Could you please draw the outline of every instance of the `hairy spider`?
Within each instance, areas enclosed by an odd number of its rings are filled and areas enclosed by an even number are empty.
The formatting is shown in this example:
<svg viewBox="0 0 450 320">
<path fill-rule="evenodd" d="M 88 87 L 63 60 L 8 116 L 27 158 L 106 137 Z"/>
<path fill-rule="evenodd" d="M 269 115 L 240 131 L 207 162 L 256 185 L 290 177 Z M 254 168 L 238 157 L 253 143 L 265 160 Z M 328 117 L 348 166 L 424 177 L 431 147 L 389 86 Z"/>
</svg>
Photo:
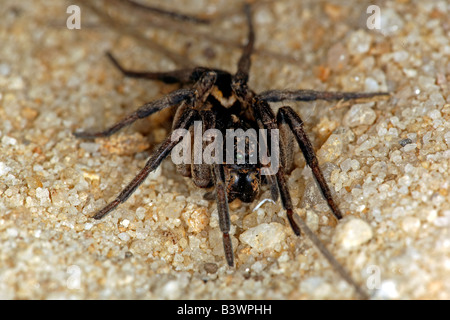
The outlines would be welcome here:
<svg viewBox="0 0 450 320">
<path fill-rule="evenodd" d="M 346 280 L 362 292 L 339 264 L 301 220 L 295 216 L 291 198 L 286 179 L 286 174 L 292 162 L 293 150 L 287 148 L 289 140 L 295 138 L 317 182 L 322 194 L 336 219 L 342 219 L 342 213 L 333 198 L 320 168 L 312 145 L 303 127 L 303 122 L 297 113 L 289 106 L 282 106 L 275 115 L 269 103 L 286 101 L 345 100 L 371 97 L 389 94 L 382 92 L 370 93 L 348 92 L 328 92 L 308 90 L 270 90 L 257 94 L 248 87 L 249 73 L 255 38 L 250 5 L 246 4 L 245 8 L 248 30 L 248 39 L 237 65 L 237 72 L 233 74 L 224 70 L 201 67 L 163 72 L 143 72 L 127 70 L 109 53 L 107 55 L 112 62 L 124 75 L 129 77 L 159 80 L 165 83 L 178 83 L 185 86 L 157 100 L 145 104 L 106 130 L 97 132 L 74 132 L 75 136 L 82 138 L 108 137 L 124 127 L 161 110 L 172 106 L 177 107 L 171 130 L 183 129 L 188 132 L 193 130 L 194 122 L 201 121 L 203 131 L 215 129 L 224 135 L 228 129 L 280 130 L 279 150 L 280 168 L 274 174 L 262 176 L 260 171 L 267 165 L 259 161 L 255 163 L 228 163 L 219 161 L 212 163 L 186 163 L 177 165 L 177 169 L 183 176 L 191 177 L 196 186 L 204 188 L 214 186 L 218 212 L 220 229 L 223 235 L 223 243 L 226 260 L 229 266 L 234 266 L 233 250 L 230 235 L 230 220 L 228 203 L 238 198 L 244 202 L 251 202 L 257 197 L 262 180 L 270 185 L 273 199 L 277 199 L 279 194 L 291 228 L 296 235 L 300 235 L 301 229 L 311 237 L 320 250 Z M 171 135 L 165 139 L 156 151 L 152 154 L 143 168 L 115 199 L 95 214 L 94 219 L 101 219 L 129 197 L 153 170 L 158 168 L 161 163 L 183 139 L 182 135 Z M 242 156 L 248 155 L 250 144 L 245 137 L 246 152 Z M 259 144 L 268 146 L 270 142 L 263 140 Z M 237 160 L 238 154 L 232 159 Z"/>
</svg>

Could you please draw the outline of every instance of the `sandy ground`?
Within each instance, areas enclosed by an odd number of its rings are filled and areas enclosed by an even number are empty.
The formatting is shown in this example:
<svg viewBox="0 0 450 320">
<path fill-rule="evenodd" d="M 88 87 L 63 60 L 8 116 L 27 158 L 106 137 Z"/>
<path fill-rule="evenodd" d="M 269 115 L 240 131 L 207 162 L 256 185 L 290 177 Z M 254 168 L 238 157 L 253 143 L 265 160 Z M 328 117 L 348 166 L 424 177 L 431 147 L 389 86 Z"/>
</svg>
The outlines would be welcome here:
<svg viewBox="0 0 450 320">
<path fill-rule="evenodd" d="M 266 187 L 255 204 L 230 203 L 236 268 L 230 268 L 225 264 L 215 202 L 202 199 L 205 190 L 196 188 L 189 179 L 179 176 L 169 158 L 122 206 L 101 221 L 92 220 L 92 214 L 114 198 L 144 164 L 150 153 L 170 131 L 171 110 L 142 121 L 109 138 L 86 142 L 71 135 L 77 128 L 104 129 L 141 105 L 178 88 L 151 81 L 124 78 L 104 56 L 110 49 L 125 66 L 140 70 L 169 70 L 191 63 L 234 71 L 246 33 L 245 20 L 239 9 L 239 1 L 164 1 L 164 7 L 218 18 L 208 26 L 170 20 L 113 4 L 103 6 L 113 20 L 103 19 L 81 4 L 81 30 L 66 28 L 67 7 L 77 1 L 25 1 L 3 0 L 0 9 L 0 218 L 0 299 L 354 299 L 356 295 L 305 237 L 297 238 L 291 231 L 280 203 L 260 202 L 269 196 Z M 254 8 L 257 53 L 253 57 L 250 85 L 257 92 L 270 89 L 304 89 L 354 91 L 391 91 L 390 99 L 349 103 L 291 103 L 303 118 L 326 175 L 345 218 L 337 224 L 331 216 L 299 151 L 295 151 L 295 168 L 289 177 L 292 197 L 300 215 L 373 299 L 450 299 L 450 172 L 450 24 L 448 18 L 450 7 L 447 1 L 378 1 L 382 26 L 377 30 L 375 11 L 366 11 L 373 1 L 288 1 L 260 2 Z"/>
</svg>

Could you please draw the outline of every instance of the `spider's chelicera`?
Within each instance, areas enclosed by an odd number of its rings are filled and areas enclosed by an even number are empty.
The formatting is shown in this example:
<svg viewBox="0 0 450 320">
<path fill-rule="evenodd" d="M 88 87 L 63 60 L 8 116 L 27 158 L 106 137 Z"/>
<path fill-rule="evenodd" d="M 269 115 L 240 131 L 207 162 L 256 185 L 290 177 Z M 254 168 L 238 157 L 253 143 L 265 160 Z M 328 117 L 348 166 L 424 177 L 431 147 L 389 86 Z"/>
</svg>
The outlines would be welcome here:
<svg viewBox="0 0 450 320">
<path fill-rule="evenodd" d="M 157 100 L 147 103 L 117 123 L 102 132 L 75 132 L 76 137 L 87 138 L 107 137 L 135 121 L 149 116 L 163 109 L 173 106 L 177 107 L 172 126 L 173 133 L 165 139 L 156 151 L 152 154 L 143 168 L 115 199 L 94 215 L 94 219 L 101 219 L 129 197 L 147 177 L 150 172 L 154 171 L 169 154 L 178 156 L 177 169 L 183 176 L 191 177 L 195 185 L 202 188 L 214 187 L 219 219 L 219 224 L 223 237 L 223 243 L 226 260 L 229 266 L 234 266 L 233 250 L 230 235 L 230 220 L 228 203 L 237 198 L 245 202 L 251 202 L 256 199 L 263 181 L 269 185 L 273 199 L 277 200 L 279 194 L 291 228 L 296 235 L 300 235 L 301 226 L 294 220 L 294 210 L 286 178 L 292 163 L 293 151 L 289 146 L 295 138 L 317 182 L 322 194 L 336 219 L 342 219 L 342 214 L 333 197 L 321 171 L 312 145 L 304 129 L 302 120 L 290 106 L 281 106 L 275 114 L 270 105 L 273 102 L 326 100 L 333 101 L 366 98 L 388 94 L 383 92 L 360 93 L 356 92 L 329 92 L 309 90 L 270 90 L 257 94 L 248 87 L 249 72 L 255 40 L 250 5 L 245 5 L 248 28 L 248 41 L 244 47 L 235 74 L 223 70 L 201 67 L 164 72 L 143 72 L 127 70 L 108 52 L 108 56 L 112 62 L 125 76 L 157 80 L 167 83 L 178 83 L 184 86 Z M 190 133 L 200 129 L 203 136 L 199 142 L 192 141 L 194 152 L 183 153 L 191 147 Z M 256 148 L 265 151 L 263 156 L 251 161 L 251 156 Z M 255 134 L 261 130 L 266 130 L 255 143 L 248 132 Z M 244 133 L 235 135 L 230 139 L 222 139 L 231 131 Z M 210 155 L 210 161 L 199 161 L 197 157 L 206 154 Z M 274 167 L 274 160 L 279 162 Z M 217 142 L 211 145 L 208 141 Z M 279 138 L 273 139 L 276 134 Z"/>
</svg>

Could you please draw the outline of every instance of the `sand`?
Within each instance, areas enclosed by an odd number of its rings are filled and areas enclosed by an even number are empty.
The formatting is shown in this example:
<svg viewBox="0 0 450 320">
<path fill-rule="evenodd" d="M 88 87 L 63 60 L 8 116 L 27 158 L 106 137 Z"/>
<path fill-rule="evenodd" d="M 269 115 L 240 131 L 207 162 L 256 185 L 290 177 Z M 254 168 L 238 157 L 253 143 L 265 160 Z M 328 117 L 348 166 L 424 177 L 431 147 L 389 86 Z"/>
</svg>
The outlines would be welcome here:
<svg viewBox="0 0 450 320">
<path fill-rule="evenodd" d="M 153 81 L 124 78 L 104 55 L 109 50 L 127 67 L 139 70 L 171 70 L 189 63 L 234 71 L 246 33 L 245 19 L 239 9 L 239 1 L 165 1 L 165 8 L 223 17 L 206 26 L 173 21 L 136 10 L 117 7 L 113 2 L 103 6 L 113 20 L 101 19 L 87 7 L 81 7 L 81 30 L 66 28 L 68 1 L 2 1 L 0 12 L 0 199 L 0 299 L 355 299 L 355 292 L 330 266 L 306 237 L 296 237 L 290 228 L 280 203 L 260 202 L 270 197 L 266 186 L 254 204 L 230 203 L 236 268 L 228 268 L 224 258 L 215 202 L 202 199 L 205 192 L 177 173 L 169 157 L 118 210 L 98 222 L 90 217 L 120 192 L 145 163 L 152 150 L 170 133 L 170 110 L 141 121 L 109 138 L 87 141 L 73 137 L 75 129 L 104 129 L 143 104 L 178 88 Z M 450 42 L 449 5 L 447 1 L 400 1 L 380 2 L 381 29 L 370 19 L 375 11 L 367 11 L 371 1 L 293 1 L 259 2 L 254 9 L 257 51 L 252 60 L 250 85 L 257 93 L 269 89 L 310 89 L 336 91 L 390 91 L 391 98 L 356 102 L 289 103 L 302 116 L 336 200 L 346 217 L 338 223 L 332 218 L 299 151 L 295 151 L 295 167 L 288 180 L 296 211 L 373 299 L 450 299 L 450 174 Z"/>
</svg>

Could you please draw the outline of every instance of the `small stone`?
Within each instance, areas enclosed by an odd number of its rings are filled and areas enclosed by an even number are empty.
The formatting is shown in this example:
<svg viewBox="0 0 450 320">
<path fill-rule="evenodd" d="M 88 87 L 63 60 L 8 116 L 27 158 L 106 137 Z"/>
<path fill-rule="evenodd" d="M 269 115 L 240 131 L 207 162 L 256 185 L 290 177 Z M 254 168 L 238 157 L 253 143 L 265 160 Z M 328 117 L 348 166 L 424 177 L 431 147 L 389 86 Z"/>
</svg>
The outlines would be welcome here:
<svg viewBox="0 0 450 320">
<path fill-rule="evenodd" d="M 309 228 L 313 231 L 317 231 L 319 228 L 319 216 L 315 213 L 312 211 L 308 210 L 306 213 L 306 221 L 305 221 Z"/>
<path fill-rule="evenodd" d="M 399 293 L 395 282 L 391 280 L 382 281 L 379 290 L 376 291 L 376 297 L 378 297 L 382 299 L 395 299 L 399 297 Z"/>
<path fill-rule="evenodd" d="M 123 241 L 127 241 L 130 240 L 130 235 L 126 232 L 122 232 L 118 234 L 119 239 Z"/>
<path fill-rule="evenodd" d="M 360 125 L 369 125 L 375 122 L 376 117 L 376 113 L 370 107 L 374 103 L 369 103 L 365 104 L 359 104 L 353 105 L 344 117 L 343 121 L 346 126 L 353 127 Z"/>
<path fill-rule="evenodd" d="M 93 225 L 93 223 L 88 223 L 90 222 L 84 224 L 84 228 L 85 230 L 89 230 L 92 229 Z"/>
<path fill-rule="evenodd" d="M 443 96 L 438 92 L 434 92 L 436 93 L 432 93 L 429 97 L 429 99 L 432 104 L 436 106 L 441 106 L 445 104 L 445 100 Z M 439 113 L 439 117 L 440 117 L 440 113 L 438 110 L 434 110 L 438 112 L 435 114 Z M 431 115 L 430 116 L 431 118 Z"/>
<path fill-rule="evenodd" d="M 38 111 L 32 108 L 28 107 L 24 107 L 21 111 L 21 116 L 30 121 L 35 119 L 38 115 L 39 114 Z"/>
<path fill-rule="evenodd" d="M 1 63 L 0 66 L 0 75 L 4 76 L 8 76 L 10 74 L 11 70 L 11 66 L 5 63 Z"/>
<path fill-rule="evenodd" d="M 342 135 L 333 133 L 334 134 L 331 134 L 327 140 L 318 151 L 317 154 L 318 159 L 320 164 L 327 162 L 331 162 L 338 158 L 342 153 L 343 148 L 344 144 L 342 137 Z"/>
<path fill-rule="evenodd" d="M 416 143 L 410 143 L 412 144 L 408 144 L 404 146 L 403 150 L 406 152 L 412 151 L 416 149 L 417 145 Z"/>
<path fill-rule="evenodd" d="M 207 226 L 209 222 L 209 218 L 207 209 L 205 208 L 198 208 L 198 209 L 186 211 L 183 215 L 183 217 L 189 228 L 189 231 L 191 231 L 195 233 L 198 233 L 204 230 Z"/>
<path fill-rule="evenodd" d="M 9 237 L 13 238 L 17 237 L 19 233 L 17 229 L 15 228 L 8 228 L 6 231 L 6 232 L 8 236 Z"/>
<path fill-rule="evenodd" d="M 25 87 L 25 83 L 22 77 L 13 77 L 9 79 L 8 88 L 11 90 L 20 90 L 24 88 Z"/>
<path fill-rule="evenodd" d="M 349 57 L 348 53 L 343 45 L 339 42 L 336 42 L 338 43 L 333 46 L 332 46 L 328 52 L 327 58 L 327 62 L 329 67 L 332 71 L 337 71 L 343 69 L 348 63 Z"/>
<path fill-rule="evenodd" d="M 348 158 L 347 159 L 343 161 L 340 165 L 341 170 L 345 173 L 349 171 L 352 167 L 352 159 Z"/>
<path fill-rule="evenodd" d="M 439 110 L 433 110 L 429 112 L 428 115 L 429 116 L 431 116 L 429 117 L 433 119 L 433 120 L 441 118 L 441 114 Z"/>
<path fill-rule="evenodd" d="M 215 263 L 205 263 L 204 266 L 205 271 L 210 274 L 212 274 L 216 273 L 218 269 L 218 265 Z"/>
<path fill-rule="evenodd" d="M 378 83 L 374 78 L 368 77 L 365 80 L 365 90 L 363 91 L 370 92 L 376 92 L 380 90 L 380 87 Z"/>
<path fill-rule="evenodd" d="M 130 224 L 130 220 L 127 219 L 123 219 L 120 223 L 123 227 L 127 228 L 129 225 Z"/>
<path fill-rule="evenodd" d="M 369 51 L 372 39 L 371 35 L 363 30 L 364 29 L 359 29 L 359 30 L 352 33 L 347 43 L 347 48 L 350 53 L 354 55 L 362 54 L 367 52 Z"/>
<path fill-rule="evenodd" d="M 50 203 L 49 192 L 49 190 L 45 188 L 38 187 L 36 190 L 36 196 L 40 201 L 41 205 L 48 204 Z"/>
<path fill-rule="evenodd" d="M 170 280 L 164 285 L 161 291 L 161 296 L 171 300 L 176 299 L 178 296 L 179 298 L 180 290 L 180 284 L 178 281 L 174 280 Z"/>
<path fill-rule="evenodd" d="M 402 229 L 407 233 L 414 233 L 419 230 L 419 229 L 421 225 L 420 219 L 413 217 L 404 217 L 401 224 Z"/>
<path fill-rule="evenodd" d="M 343 248 L 347 250 L 353 249 L 368 241 L 373 237 L 373 233 L 371 228 L 368 223 L 360 219 L 355 218 L 341 224 L 337 227 L 335 237 L 335 241 Z"/>
<path fill-rule="evenodd" d="M 445 141 L 448 147 L 450 148 L 450 131 L 449 131 L 445 133 L 444 138 Z"/>
<path fill-rule="evenodd" d="M 11 169 L 11 168 L 6 165 L 5 163 L 1 162 L 0 163 L 0 176 L 6 175 Z"/>
<path fill-rule="evenodd" d="M 138 220 L 143 220 L 145 218 L 146 210 L 145 208 L 141 207 L 140 207 L 136 209 L 136 216 Z"/>
<path fill-rule="evenodd" d="M 258 273 L 262 272 L 263 268 L 264 270 L 264 265 L 259 261 L 255 262 L 251 267 L 251 268 L 254 272 Z"/>
<path fill-rule="evenodd" d="M 385 36 L 392 35 L 396 33 L 403 28 L 404 24 L 404 23 L 403 19 L 399 16 L 395 10 L 391 8 L 386 8 L 388 9 L 383 10 L 381 22 L 381 33 Z"/>
<path fill-rule="evenodd" d="M 164 212 L 166 217 L 169 218 L 175 219 L 179 218 L 181 213 L 184 208 L 178 204 L 174 201 L 169 203 L 168 203 L 166 207 L 164 208 L 166 209 Z"/>
<path fill-rule="evenodd" d="M 17 141 L 16 139 L 8 136 L 3 136 L 2 141 L 1 139 L 3 145 L 7 146 L 11 146 L 16 145 Z"/>
<path fill-rule="evenodd" d="M 86 151 L 86 152 L 90 153 L 94 153 L 98 151 L 100 146 L 99 144 L 91 142 L 82 142 L 81 144 L 80 142 L 80 147 Z"/>
<path fill-rule="evenodd" d="M 394 61 L 399 62 L 406 61 L 404 60 L 408 59 L 409 55 L 407 51 L 402 50 L 393 53 L 393 57 Z"/>
<path fill-rule="evenodd" d="M 412 143 L 412 140 L 408 138 L 407 138 L 405 139 L 404 139 L 400 141 L 399 140 L 399 144 L 403 147 L 404 147 L 408 144 Z"/>
<path fill-rule="evenodd" d="M 286 236 L 286 227 L 278 223 L 263 223 L 242 233 L 240 236 L 240 240 L 260 252 L 269 249 L 273 250 L 281 244 L 284 240 Z"/>
<path fill-rule="evenodd" d="M 135 234 L 137 239 L 146 239 L 148 237 L 149 231 L 148 229 L 144 228 L 137 228 Z"/>
</svg>

